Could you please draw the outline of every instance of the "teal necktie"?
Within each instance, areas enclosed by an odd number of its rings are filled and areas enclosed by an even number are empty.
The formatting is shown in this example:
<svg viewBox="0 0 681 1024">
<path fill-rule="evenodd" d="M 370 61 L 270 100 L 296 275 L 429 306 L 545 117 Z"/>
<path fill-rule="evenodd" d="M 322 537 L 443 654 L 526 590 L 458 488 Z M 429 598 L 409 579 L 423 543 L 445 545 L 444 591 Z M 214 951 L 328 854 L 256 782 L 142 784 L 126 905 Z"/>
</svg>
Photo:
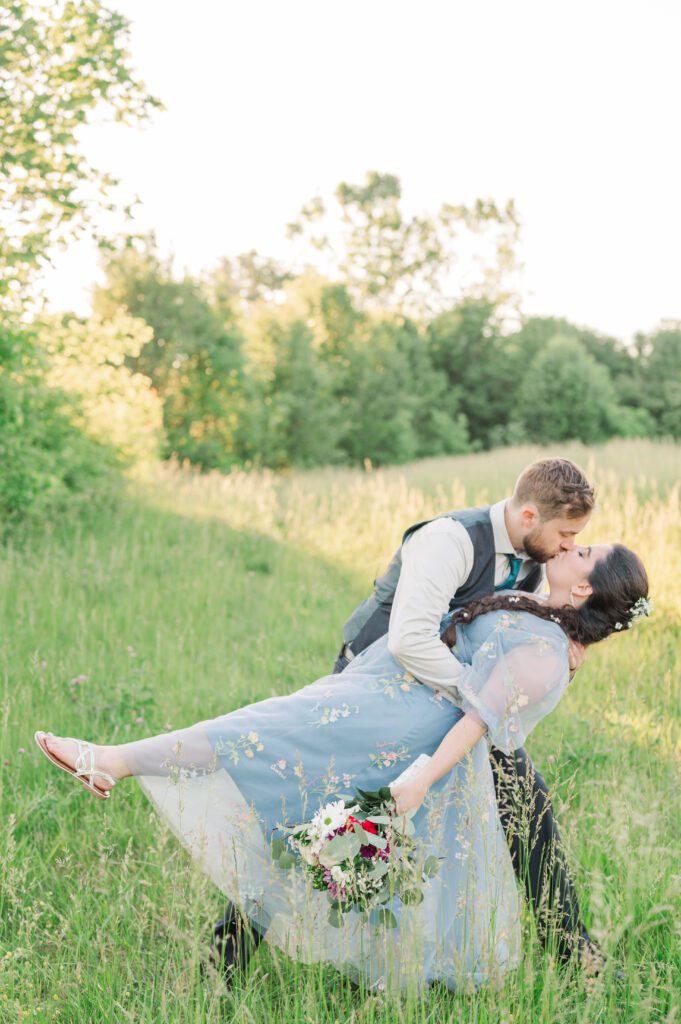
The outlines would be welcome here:
<svg viewBox="0 0 681 1024">
<path fill-rule="evenodd" d="M 503 590 L 512 589 L 515 585 L 523 559 L 507 554 L 506 556 L 509 562 L 510 573 L 507 579 L 503 582 L 495 587 L 496 592 Z"/>
</svg>

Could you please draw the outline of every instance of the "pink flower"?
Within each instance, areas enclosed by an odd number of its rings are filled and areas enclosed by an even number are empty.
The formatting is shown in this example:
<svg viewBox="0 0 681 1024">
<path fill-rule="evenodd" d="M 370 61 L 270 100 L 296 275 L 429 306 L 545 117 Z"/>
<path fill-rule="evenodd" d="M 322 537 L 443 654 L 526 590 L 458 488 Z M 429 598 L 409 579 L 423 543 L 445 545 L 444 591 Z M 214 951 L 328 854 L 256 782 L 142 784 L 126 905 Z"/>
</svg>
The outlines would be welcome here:
<svg viewBox="0 0 681 1024">
<path fill-rule="evenodd" d="M 277 762 L 277 766 L 282 770 L 286 769 L 287 763 L 285 759 L 280 759 Z"/>
</svg>

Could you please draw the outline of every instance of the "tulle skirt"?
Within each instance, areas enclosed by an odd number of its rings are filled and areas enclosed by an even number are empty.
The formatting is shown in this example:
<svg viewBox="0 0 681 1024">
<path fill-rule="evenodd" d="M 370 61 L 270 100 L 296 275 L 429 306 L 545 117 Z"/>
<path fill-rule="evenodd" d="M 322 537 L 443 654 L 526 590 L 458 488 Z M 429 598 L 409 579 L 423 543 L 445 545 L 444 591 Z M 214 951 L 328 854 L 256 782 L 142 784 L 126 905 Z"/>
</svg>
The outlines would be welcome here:
<svg viewBox="0 0 681 1024">
<path fill-rule="evenodd" d="M 359 788 L 372 790 L 387 785 L 421 753 L 431 754 L 463 713 L 454 703 L 418 682 L 395 661 L 382 637 L 338 675 L 328 675 L 290 695 L 269 699 L 150 741 L 132 770 L 159 814 L 206 873 L 272 946 L 303 962 L 326 962 L 365 985 L 391 989 L 420 988 L 437 979 L 455 989 L 496 983 L 519 962 L 519 898 L 508 848 L 499 820 L 486 738 L 481 739 L 461 763 L 433 787 L 413 819 L 418 855 L 440 857 L 439 874 L 424 881 L 422 903 L 405 907 L 397 896 L 389 905 L 397 924 L 389 928 L 379 914 L 346 913 L 339 928 L 329 923 L 329 899 L 314 888 L 300 863 L 283 871 L 272 856 L 272 840 L 282 836 L 279 826 L 308 820 L 323 803 Z"/>
</svg>

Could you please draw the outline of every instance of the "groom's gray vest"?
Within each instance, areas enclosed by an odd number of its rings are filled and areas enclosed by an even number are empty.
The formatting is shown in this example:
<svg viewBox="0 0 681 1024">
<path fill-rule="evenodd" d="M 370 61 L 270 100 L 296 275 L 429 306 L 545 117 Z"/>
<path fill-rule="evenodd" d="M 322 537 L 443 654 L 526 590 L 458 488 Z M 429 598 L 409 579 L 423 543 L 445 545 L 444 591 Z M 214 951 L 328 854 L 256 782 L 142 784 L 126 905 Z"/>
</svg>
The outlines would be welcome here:
<svg viewBox="0 0 681 1024">
<path fill-rule="evenodd" d="M 466 530 L 472 542 L 474 555 L 472 569 L 468 578 L 452 596 L 449 603 L 449 609 L 460 607 L 481 596 L 492 594 L 495 588 L 495 561 L 496 551 L 489 506 L 448 512 L 434 518 L 450 518 L 460 523 Z M 343 627 L 343 640 L 356 655 L 387 632 L 395 592 L 401 571 L 402 561 L 400 546 L 393 557 L 385 573 L 374 581 L 374 593 L 357 607 Z M 530 572 L 522 581 L 523 590 L 534 592 L 542 582 L 542 566 L 534 565 Z M 402 542 L 415 531 L 433 520 L 427 520 L 412 525 L 404 533 Z"/>
</svg>

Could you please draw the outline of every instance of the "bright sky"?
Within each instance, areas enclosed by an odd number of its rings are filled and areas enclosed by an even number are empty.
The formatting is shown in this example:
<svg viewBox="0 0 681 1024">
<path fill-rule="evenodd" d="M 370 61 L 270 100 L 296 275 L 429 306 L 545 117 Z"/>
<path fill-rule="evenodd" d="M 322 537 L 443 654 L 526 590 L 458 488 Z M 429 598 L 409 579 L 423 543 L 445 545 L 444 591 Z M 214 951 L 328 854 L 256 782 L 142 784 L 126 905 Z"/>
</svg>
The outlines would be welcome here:
<svg viewBox="0 0 681 1024">
<path fill-rule="evenodd" d="M 681 4 L 676 0 L 516 0 L 409 0 L 226 0 L 108 0 L 132 22 L 131 49 L 136 70 L 168 109 L 143 130 L 112 126 L 90 130 L 85 145 L 95 164 L 122 177 L 127 196 L 140 195 L 137 228 L 155 228 L 162 250 L 176 252 L 176 267 L 196 272 L 253 247 L 266 256 L 286 253 L 285 225 L 315 193 L 329 198 L 340 180 L 359 183 L 367 170 L 395 173 L 402 181 L 405 212 L 435 212 L 441 202 L 514 198 L 523 221 L 524 311 L 566 317 L 624 338 L 668 318 L 681 318 Z M 93 248 L 82 242 L 60 257 L 46 284 L 54 306 L 85 311 L 97 267 Z"/>
</svg>

